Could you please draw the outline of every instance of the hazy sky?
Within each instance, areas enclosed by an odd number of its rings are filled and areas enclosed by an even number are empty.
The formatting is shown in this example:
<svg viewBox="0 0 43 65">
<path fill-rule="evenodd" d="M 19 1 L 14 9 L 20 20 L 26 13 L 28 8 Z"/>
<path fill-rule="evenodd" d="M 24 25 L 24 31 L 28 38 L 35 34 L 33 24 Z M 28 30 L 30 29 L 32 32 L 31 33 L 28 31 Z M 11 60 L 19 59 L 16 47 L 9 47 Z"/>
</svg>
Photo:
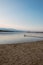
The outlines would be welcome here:
<svg viewBox="0 0 43 65">
<path fill-rule="evenodd" d="M 13 28 L 18 29 L 31 30 L 38 30 L 42 31 L 43 29 L 43 0 L 0 0 L 0 27 L 3 28 L 3 27 L 6 28 Z"/>
</svg>

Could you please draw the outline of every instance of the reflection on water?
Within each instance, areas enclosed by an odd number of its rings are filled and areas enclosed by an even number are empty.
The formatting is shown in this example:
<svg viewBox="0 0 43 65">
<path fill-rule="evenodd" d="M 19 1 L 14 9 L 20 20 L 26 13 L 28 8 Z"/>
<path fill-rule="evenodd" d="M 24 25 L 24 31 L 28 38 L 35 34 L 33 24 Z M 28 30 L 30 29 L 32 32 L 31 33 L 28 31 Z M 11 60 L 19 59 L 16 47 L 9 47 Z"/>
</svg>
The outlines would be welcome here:
<svg viewBox="0 0 43 65">
<path fill-rule="evenodd" d="M 43 38 L 38 38 L 33 36 L 38 36 L 43 37 L 43 34 L 39 33 L 25 33 L 13 32 L 14 33 L 10 32 L 12 33 L 8 32 L 3 32 L 5 33 L 0 33 L 0 44 L 2 44 L 9 43 L 7 44 L 11 43 L 15 43 L 26 42 L 36 41 L 43 40 Z M 24 34 L 28 36 L 29 37 L 24 37 Z M 30 36 L 31 36 L 31 37 L 30 38 Z"/>
</svg>

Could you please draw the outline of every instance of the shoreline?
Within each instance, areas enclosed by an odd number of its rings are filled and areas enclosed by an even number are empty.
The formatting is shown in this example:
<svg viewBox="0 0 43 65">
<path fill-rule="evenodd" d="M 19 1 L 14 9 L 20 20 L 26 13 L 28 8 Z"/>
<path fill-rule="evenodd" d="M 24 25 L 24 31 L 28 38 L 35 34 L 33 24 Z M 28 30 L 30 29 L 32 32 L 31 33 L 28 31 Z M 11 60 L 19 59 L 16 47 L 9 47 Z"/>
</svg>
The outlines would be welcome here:
<svg viewBox="0 0 43 65">
<path fill-rule="evenodd" d="M 43 42 L 43 40 L 37 40 L 35 41 L 28 41 L 24 42 L 26 41 L 22 42 L 11 42 L 5 43 L 7 42 L 3 43 L 0 43 L 0 45 L 10 45 L 21 44 L 25 44 L 29 43 L 28 44 L 33 43 L 37 42 L 35 43 L 39 42 Z"/>
<path fill-rule="evenodd" d="M 43 65 L 43 40 L 41 41 L 31 42 L 27 42 L 14 44 L 0 44 L 0 65 Z"/>
</svg>

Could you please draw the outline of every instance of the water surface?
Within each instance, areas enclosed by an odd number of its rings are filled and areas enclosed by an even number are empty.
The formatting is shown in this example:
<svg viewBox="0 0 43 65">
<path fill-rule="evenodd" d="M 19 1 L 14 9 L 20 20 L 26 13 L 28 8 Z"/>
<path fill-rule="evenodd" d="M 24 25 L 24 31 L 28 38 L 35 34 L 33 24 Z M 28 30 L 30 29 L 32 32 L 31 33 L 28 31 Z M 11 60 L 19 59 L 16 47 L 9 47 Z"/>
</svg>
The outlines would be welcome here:
<svg viewBox="0 0 43 65">
<path fill-rule="evenodd" d="M 27 42 L 31 42 L 36 41 L 43 40 L 43 34 L 43 33 L 28 33 L 16 32 L 0 32 L 0 44 L 7 44 L 16 43 Z M 29 37 L 24 37 L 24 34 L 28 36 Z M 35 37 L 32 36 L 37 36 Z M 42 38 L 40 38 L 41 36 Z M 31 37 L 30 38 L 30 36 L 31 36 Z"/>
</svg>

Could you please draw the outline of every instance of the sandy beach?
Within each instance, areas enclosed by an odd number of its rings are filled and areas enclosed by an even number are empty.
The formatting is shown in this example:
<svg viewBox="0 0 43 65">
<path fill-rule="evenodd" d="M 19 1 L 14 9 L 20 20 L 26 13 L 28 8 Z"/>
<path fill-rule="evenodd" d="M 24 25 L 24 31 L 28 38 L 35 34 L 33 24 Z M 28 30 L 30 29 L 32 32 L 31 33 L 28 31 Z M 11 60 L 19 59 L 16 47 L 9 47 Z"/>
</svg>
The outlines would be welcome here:
<svg viewBox="0 0 43 65">
<path fill-rule="evenodd" d="M 21 43 L 15 44 L 3 44 L 1 45 L 0 43 L 0 65 L 43 65 L 43 41 L 39 41 L 35 42 L 31 42 L 23 43 L 19 44 Z"/>
</svg>

